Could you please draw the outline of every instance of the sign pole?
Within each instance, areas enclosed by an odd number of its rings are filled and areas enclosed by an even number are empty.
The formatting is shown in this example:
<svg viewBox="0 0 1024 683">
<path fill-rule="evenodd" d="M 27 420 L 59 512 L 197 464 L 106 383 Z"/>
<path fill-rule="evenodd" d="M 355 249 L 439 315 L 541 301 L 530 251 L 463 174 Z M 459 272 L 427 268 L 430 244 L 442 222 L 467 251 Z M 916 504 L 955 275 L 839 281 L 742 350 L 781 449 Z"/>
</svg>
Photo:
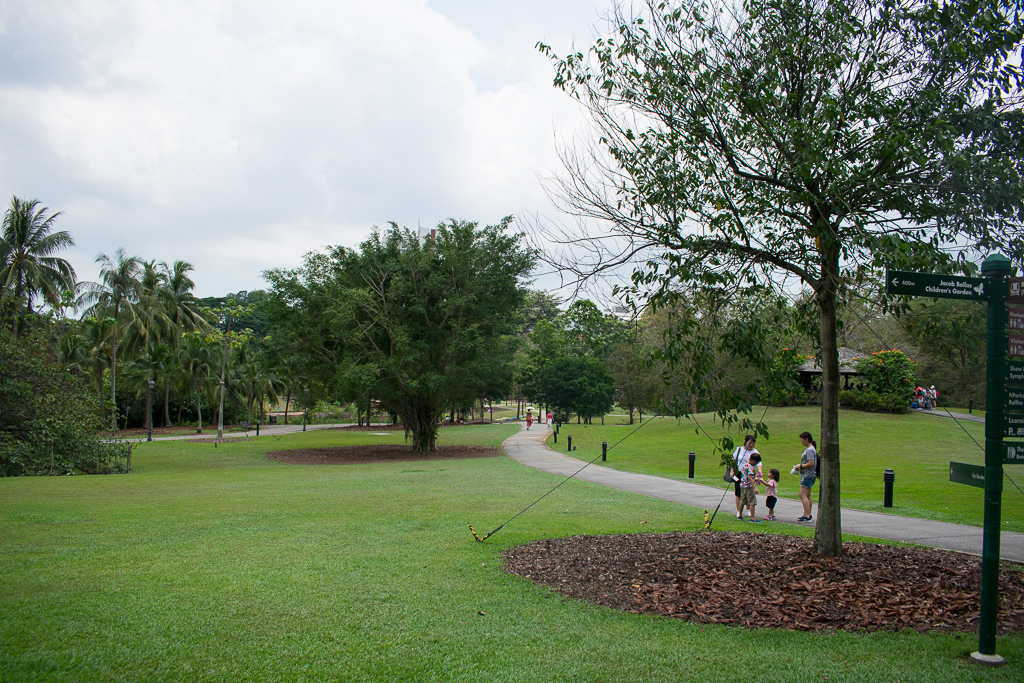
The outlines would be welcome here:
<svg viewBox="0 0 1024 683">
<path fill-rule="evenodd" d="M 998 620 L 1001 497 L 1003 480 L 1002 464 L 1003 456 L 1003 376 L 1006 370 L 1007 338 L 1006 329 L 1006 277 L 1013 274 L 1010 259 L 995 253 L 984 260 L 981 272 L 988 282 L 986 395 L 984 515 L 979 638 L 979 649 L 970 656 L 978 662 L 997 665 L 1005 663 L 1004 658 L 996 654 L 996 635 Z"/>
</svg>

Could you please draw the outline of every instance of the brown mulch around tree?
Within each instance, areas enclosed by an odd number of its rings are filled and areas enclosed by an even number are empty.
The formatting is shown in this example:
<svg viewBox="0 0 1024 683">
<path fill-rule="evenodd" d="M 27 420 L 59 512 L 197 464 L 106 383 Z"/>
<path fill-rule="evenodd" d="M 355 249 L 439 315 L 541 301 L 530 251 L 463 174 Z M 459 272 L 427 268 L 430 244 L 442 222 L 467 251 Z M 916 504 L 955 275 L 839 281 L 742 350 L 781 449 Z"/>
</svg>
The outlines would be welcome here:
<svg viewBox="0 0 1024 683">
<path fill-rule="evenodd" d="M 274 451 L 267 453 L 267 457 L 276 461 L 292 464 L 314 465 L 329 464 L 361 464 L 387 462 L 463 459 L 502 456 L 502 452 L 498 449 L 467 445 L 451 445 L 439 446 L 437 452 L 427 453 L 413 451 L 411 446 L 403 445 L 383 444 L 358 446 L 314 448 Z"/>
<path fill-rule="evenodd" d="M 655 614 L 699 622 L 800 630 L 931 630 L 965 632 L 978 630 L 981 558 L 940 550 L 845 542 L 841 559 L 814 556 L 810 539 L 748 532 L 701 532 L 605 536 L 586 536 L 536 541 L 505 552 L 505 570 L 551 587 L 566 596 L 635 613 Z M 1000 599 L 999 628 L 1008 631 L 1024 631 L 1024 570 L 1003 562 L 999 581 Z"/>
</svg>

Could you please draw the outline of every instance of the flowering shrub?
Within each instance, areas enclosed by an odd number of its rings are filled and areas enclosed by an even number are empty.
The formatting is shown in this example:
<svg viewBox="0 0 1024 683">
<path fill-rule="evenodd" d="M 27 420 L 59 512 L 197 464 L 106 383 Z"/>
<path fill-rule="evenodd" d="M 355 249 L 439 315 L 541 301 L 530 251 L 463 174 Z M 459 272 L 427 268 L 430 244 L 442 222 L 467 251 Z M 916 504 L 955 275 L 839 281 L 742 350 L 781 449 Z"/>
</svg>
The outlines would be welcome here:
<svg viewBox="0 0 1024 683">
<path fill-rule="evenodd" d="M 914 387 L 916 363 L 900 350 L 877 351 L 869 357 L 856 360 L 857 369 L 863 374 L 868 386 L 866 390 L 843 392 L 840 400 L 845 404 L 876 412 L 904 412 L 909 405 Z"/>
</svg>

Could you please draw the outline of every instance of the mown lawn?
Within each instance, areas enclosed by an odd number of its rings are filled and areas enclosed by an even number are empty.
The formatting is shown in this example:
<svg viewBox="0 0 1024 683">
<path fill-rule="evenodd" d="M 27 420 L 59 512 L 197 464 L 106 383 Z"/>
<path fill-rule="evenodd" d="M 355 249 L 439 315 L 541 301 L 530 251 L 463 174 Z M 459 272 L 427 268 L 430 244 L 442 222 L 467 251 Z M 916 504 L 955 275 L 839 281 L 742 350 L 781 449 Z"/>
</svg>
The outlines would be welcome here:
<svg viewBox="0 0 1024 683">
<path fill-rule="evenodd" d="M 984 425 L 921 414 L 885 415 L 842 409 L 840 416 L 842 506 L 851 508 L 941 520 L 978 526 L 983 522 L 983 489 L 949 482 L 949 461 L 984 465 Z M 697 415 L 696 420 L 659 418 L 630 426 L 621 424 L 626 418 L 607 418 L 605 426 L 568 423 L 561 426 L 558 445 L 549 437 L 550 447 L 563 450 L 571 434 L 577 457 L 585 461 L 601 455 L 601 441 L 609 442 L 609 461 L 599 463 L 609 467 L 679 479 L 688 479 L 688 452 L 696 452 L 695 482 L 724 487 L 718 455 L 713 454 L 712 440 L 726 433 L 711 415 Z M 779 496 L 796 499 L 799 482 L 789 471 L 798 462 L 803 449 L 797 436 L 806 429 L 818 439 L 820 415 L 817 407 L 769 408 L 766 413 L 763 407 L 754 410 L 754 419 L 764 415 L 771 437 L 759 439 L 757 447 L 763 458 L 763 469 L 777 468 L 782 474 Z M 1004 468 L 1005 477 L 1002 504 L 1003 529 L 1024 532 L 1024 467 L 1009 465 Z M 887 467 L 895 470 L 894 508 L 883 508 L 883 472 Z M 734 430 L 730 434 L 738 441 L 743 438 Z"/>
<path fill-rule="evenodd" d="M 809 634 L 699 625 L 671 619 L 628 614 L 573 601 L 501 571 L 501 551 L 512 545 L 552 536 L 698 529 L 701 511 L 572 480 L 482 544 L 472 541 L 466 523 L 488 532 L 562 481 L 504 458 L 367 465 L 295 466 L 269 461 L 264 454 L 271 449 L 352 444 L 403 438 L 344 432 L 309 432 L 224 445 L 165 442 L 139 445 L 133 458 L 136 473 L 122 476 L 0 479 L 0 681 L 569 681 L 823 681 L 1016 681 L 1024 678 L 1024 636 L 1001 638 L 997 649 L 1011 664 L 999 670 L 982 669 L 965 659 L 977 646 L 976 637 L 909 632 Z M 442 441 L 498 444 L 517 427 L 499 425 L 442 430 Z"/>
</svg>

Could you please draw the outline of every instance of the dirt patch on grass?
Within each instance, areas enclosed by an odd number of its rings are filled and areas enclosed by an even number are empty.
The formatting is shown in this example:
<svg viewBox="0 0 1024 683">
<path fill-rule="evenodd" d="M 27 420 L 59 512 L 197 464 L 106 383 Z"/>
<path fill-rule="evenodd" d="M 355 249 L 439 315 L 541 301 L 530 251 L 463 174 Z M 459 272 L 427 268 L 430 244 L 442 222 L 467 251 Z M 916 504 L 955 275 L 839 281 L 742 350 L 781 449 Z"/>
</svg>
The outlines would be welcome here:
<svg viewBox="0 0 1024 683">
<path fill-rule="evenodd" d="M 503 456 L 502 452 L 498 449 L 469 445 L 451 445 L 439 446 L 437 452 L 427 453 L 413 451 L 411 446 L 387 444 L 358 446 L 313 448 L 275 451 L 267 453 L 268 458 L 282 463 L 308 465 L 343 464 L 361 464 L 389 462 L 462 459 Z"/>
<path fill-rule="evenodd" d="M 976 632 L 980 606 L 980 558 L 946 551 L 859 543 L 844 543 L 845 555 L 840 559 L 815 557 L 810 539 L 756 533 L 700 532 L 603 536 L 586 536 L 538 541 L 505 552 L 505 570 L 549 587 L 567 596 L 631 612 L 656 614 L 690 621 L 797 630 L 900 630 Z M 999 628 L 1003 631 L 1024 631 L 1024 571 L 1006 562 L 1001 566 Z"/>
</svg>

